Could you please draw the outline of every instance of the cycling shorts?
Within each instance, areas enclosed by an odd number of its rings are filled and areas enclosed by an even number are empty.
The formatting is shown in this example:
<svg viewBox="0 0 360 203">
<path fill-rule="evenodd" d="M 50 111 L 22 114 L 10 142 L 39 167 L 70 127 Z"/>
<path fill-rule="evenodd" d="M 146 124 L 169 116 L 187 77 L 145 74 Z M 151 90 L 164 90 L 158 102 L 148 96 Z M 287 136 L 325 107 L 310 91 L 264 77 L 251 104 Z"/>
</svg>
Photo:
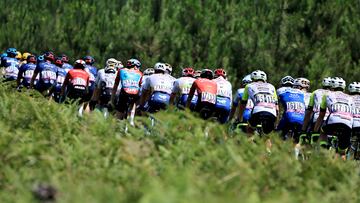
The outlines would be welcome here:
<svg viewBox="0 0 360 203">
<path fill-rule="evenodd" d="M 206 102 L 198 102 L 197 107 L 196 105 L 195 111 L 200 113 L 200 117 L 206 120 L 207 119 L 209 118 L 214 114 L 215 104 L 210 103 Z"/>
<path fill-rule="evenodd" d="M 222 97 L 217 97 L 217 100 L 215 106 L 215 112 L 219 122 L 222 123 L 222 124 L 227 122 L 230 114 L 231 108 L 231 100 L 230 98 Z"/>
<path fill-rule="evenodd" d="M 67 92 L 67 97 L 72 100 L 75 100 L 80 99 L 80 103 L 83 103 L 85 101 L 84 98 L 87 93 L 87 89 L 85 88 L 77 88 L 75 85 L 75 87 L 71 85 L 69 85 L 67 90 L 68 94 Z"/>
<path fill-rule="evenodd" d="M 255 128 L 256 128 L 256 126 L 260 124 L 262 125 L 262 129 L 265 134 L 269 134 L 271 132 L 275 129 L 275 125 L 276 117 L 272 114 L 268 112 L 258 112 L 256 113 L 251 115 L 250 119 L 249 120 L 250 127 Z"/>
<path fill-rule="evenodd" d="M 350 145 L 350 141 L 352 130 L 350 127 L 345 124 L 341 123 L 335 123 L 331 124 L 328 124 L 322 127 L 322 131 L 327 135 L 341 134 L 338 137 L 338 145 L 340 149 L 345 149 L 349 147 Z"/>
<path fill-rule="evenodd" d="M 129 94 L 127 93 L 122 89 L 119 95 L 118 100 L 115 107 L 117 111 L 124 113 L 128 111 L 130 106 L 134 104 L 138 101 L 139 97 L 139 95 L 137 94 Z"/>
</svg>

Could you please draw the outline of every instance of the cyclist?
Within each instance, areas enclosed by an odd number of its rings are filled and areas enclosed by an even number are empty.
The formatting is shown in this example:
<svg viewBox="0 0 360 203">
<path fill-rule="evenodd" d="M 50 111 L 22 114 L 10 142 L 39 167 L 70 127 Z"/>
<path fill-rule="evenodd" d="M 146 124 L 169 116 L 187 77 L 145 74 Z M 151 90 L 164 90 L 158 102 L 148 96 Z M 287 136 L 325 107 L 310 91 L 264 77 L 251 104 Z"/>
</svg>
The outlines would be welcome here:
<svg viewBox="0 0 360 203">
<path fill-rule="evenodd" d="M 277 94 L 279 99 L 279 102 L 283 108 L 284 109 L 283 114 L 278 126 L 277 125 L 277 130 L 281 131 L 281 135 L 283 139 L 288 139 L 291 130 L 293 134 L 292 137 L 295 143 L 299 143 L 299 138 L 305 114 L 305 109 L 306 111 L 305 104 L 304 93 L 299 89 L 292 88 L 294 80 L 291 76 L 287 76 L 281 79 L 281 85 L 282 87 L 277 90 Z"/>
<path fill-rule="evenodd" d="M 22 57 L 19 67 L 22 65 L 27 63 L 27 57 L 33 54 L 26 52 L 22 54 Z"/>
<path fill-rule="evenodd" d="M 57 75 L 55 88 L 53 90 L 54 99 L 56 102 L 60 102 L 60 95 L 62 86 L 65 80 L 66 75 L 68 71 L 68 70 L 64 68 L 64 66 L 63 57 L 57 57 L 55 60 L 54 64 L 57 66 Z"/>
<path fill-rule="evenodd" d="M 184 109 L 186 105 L 187 99 L 192 85 L 195 80 L 195 78 L 193 78 L 195 72 L 193 68 L 189 67 L 182 69 L 182 77 L 181 77 L 176 80 L 175 79 L 174 85 L 172 89 L 172 92 L 170 100 L 170 104 L 174 104 L 174 102 L 177 96 L 179 96 L 179 97 L 176 102 L 176 106 L 181 109 Z M 197 95 L 194 95 L 194 96 L 191 103 L 192 103 L 192 109 L 195 107 L 197 99 Z"/>
<path fill-rule="evenodd" d="M 305 100 L 305 105 L 307 109 L 310 101 L 310 97 L 311 93 L 309 93 L 310 85 L 310 81 L 308 79 L 304 78 L 298 78 L 294 80 L 294 88 L 300 89 L 300 90 L 304 92 Z"/>
<path fill-rule="evenodd" d="M 17 53 L 15 57 L 15 58 L 20 62 L 20 64 L 23 59 L 22 53 L 19 51 L 17 51 Z"/>
<path fill-rule="evenodd" d="M 320 112 L 314 128 L 314 132 L 319 132 L 320 128 L 321 126 L 320 140 L 320 145 L 324 147 L 328 147 L 327 139 L 327 135 L 340 135 L 337 137 L 338 141 L 338 148 L 337 150 L 344 160 L 345 156 L 345 152 L 350 145 L 350 140 L 353 122 L 353 118 L 352 111 L 353 103 L 352 98 L 344 92 L 346 85 L 346 81 L 339 77 L 334 77 L 331 82 L 331 89 L 333 90 L 322 96 L 322 101 L 320 105 Z M 328 109 L 330 114 L 323 127 L 321 127 L 324 118 L 326 113 L 326 109 Z"/>
<path fill-rule="evenodd" d="M 143 74 L 142 85 L 140 91 L 140 95 L 141 95 L 143 91 L 143 87 L 145 86 L 147 80 L 146 79 L 150 76 L 154 74 L 155 72 L 154 68 L 148 68 L 144 70 Z"/>
<path fill-rule="evenodd" d="M 73 69 L 73 67 L 70 63 L 69 65 L 69 59 L 67 55 L 63 54 L 60 56 L 62 58 L 63 64 L 62 68 L 66 70 L 67 72 L 72 69 Z"/>
<path fill-rule="evenodd" d="M 30 87 L 31 80 L 34 72 L 36 68 L 36 57 L 33 55 L 29 55 L 26 60 L 27 62 L 20 67 L 19 70 L 17 80 L 17 84 L 18 88 L 21 88 L 22 86 L 28 88 Z M 38 78 L 36 78 L 35 83 L 36 84 L 38 80 Z"/>
<path fill-rule="evenodd" d="M 358 143 L 360 140 L 360 83 L 358 82 L 354 82 L 350 84 L 349 85 L 348 90 L 353 99 L 353 118 L 352 135 L 356 140 Z M 356 149 L 357 151 L 360 150 L 360 149 Z"/>
<path fill-rule="evenodd" d="M 16 80 L 18 75 L 19 69 L 19 60 L 15 58 L 17 54 L 17 50 L 14 48 L 8 48 L 6 52 L 6 56 L 2 57 L 1 63 L 1 67 L 4 67 L 3 74 L 4 79 L 5 77 L 5 81 L 11 81 Z"/>
<path fill-rule="evenodd" d="M 309 103 L 305 116 L 302 129 L 303 132 L 313 132 L 316 121 L 319 116 L 320 110 L 320 106 L 322 99 L 323 96 L 327 94 L 330 90 L 332 77 L 325 77 L 322 81 L 322 88 L 316 90 L 311 94 Z M 312 143 L 317 141 L 319 135 L 316 134 L 312 134 L 311 141 Z M 324 122 L 326 120 L 329 114 L 329 111 L 327 110 L 324 118 Z"/>
<path fill-rule="evenodd" d="M 97 68 L 94 66 L 92 65 L 95 63 L 95 59 L 91 56 L 85 56 L 83 59 L 85 62 L 86 63 L 85 70 L 86 71 L 88 72 L 90 76 L 89 89 L 88 94 L 85 99 L 88 101 L 90 100 L 93 94 L 93 92 L 95 88 L 95 79 L 97 76 Z"/>
<path fill-rule="evenodd" d="M 90 77 L 87 71 L 84 70 L 86 66 L 86 62 L 81 59 L 79 59 L 75 61 L 75 63 L 72 69 L 67 72 L 64 82 L 61 89 L 61 94 L 60 92 L 61 97 L 60 101 L 62 101 L 67 97 L 72 100 L 75 100 L 80 99 L 79 104 L 83 104 L 85 96 L 88 94 L 88 90 L 89 82 Z"/>
<path fill-rule="evenodd" d="M 267 81 L 267 77 L 266 73 L 260 70 L 256 70 L 251 73 L 251 78 L 253 82 L 247 85 L 246 86 L 243 95 L 238 116 L 240 121 L 243 122 L 243 113 L 246 107 L 248 99 L 252 100 L 254 104 L 254 107 L 252 111 L 251 116 L 248 122 L 249 123 L 248 132 L 252 133 L 254 128 L 255 128 L 260 124 L 262 125 L 262 129 L 265 134 L 268 134 L 274 130 L 275 126 L 276 119 L 278 114 L 278 101 L 276 92 L 275 88 L 272 84 L 265 82 Z"/>
<path fill-rule="evenodd" d="M 154 67 L 155 73 L 147 78 L 143 86 L 143 90 L 140 101 L 140 110 L 145 110 L 150 113 L 154 113 L 162 109 L 166 109 L 169 104 L 171 92 L 172 92 L 173 82 L 170 77 L 166 73 L 165 64 L 161 63 L 156 63 Z"/>
<path fill-rule="evenodd" d="M 57 67 L 51 62 L 53 62 L 55 58 L 53 53 L 51 52 L 46 52 L 44 55 L 44 61 L 38 63 L 33 75 L 30 86 L 32 88 L 34 87 L 36 78 L 39 73 L 39 80 L 36 85 L 35 88 L 37 90 L 45 96 L 49 96 L 50 90 L 56 83 L 56 79 Z"/>
<path fill-rule="evenodd" d="M 172 82 L 173 82 L 177 79 L 171 75 L 173 74 L 172 73 L 173 69 L 171 65 L 167 63 L 164 63 L 166 71 L 166 73 L 169 77 Z"/>
<path fill-rule="evenodd" d="M 232 87 L 231 83 L 227 80 L 227 75 L 224 69 L 216 69 L 214 72 L 214 80 L 217 84 L 217 92 L 216 97 L 215 112 L 217 116 L 219 122 L 222 124 L 226 123 L 228 121 L 232 105 Z"/>
<path fill-rule="evenodd" d="M 233 104 L 230 115 L 230 119 L 232 119 L 234 116 L 242 99 L 244 91 L 244 87 L 252 82 L 251 78 L 251 74 L 247 75 L 242 79 L 242 87 L 237 90 L 236 95 L 234 99 Z M 246 107 L 244 111 L 243 118 L 243 122 L 246 123 L 247 123 L 249 119 L 254 105 L 252 101 L 252 100 L 249 99 L 247 103 Z M 236 122 L 234 123 L 239 123 L 238 118 L 236 118 Z"/>
<path fill-rule="evenodd" d="M 121 88 L 118 100 L 118 102 L 114 105 L 117 111 L 116 115 L 118 119 L 123 120 L 121 119 L 126 119 L 129 112 L 134 110 L 135 104 L 139 98 L 140 87 L 142 82 L 142 72 L 140 71 L 141 65 L 140 61 L 136 59 L 129 59 L 126 64 L 126 68 L 123 68 L 118 71 L 112 91 L 112 95 L 111 100 L 112 104 L 115 104 L 115 96 L 118 89 L 119 84 L 121 84 Z"/>
<path fill-rule="evenodd" d="M 198 97 L 197 103 L 195 107 L 195 111 L 199 112 L 201 117 L 204 119 L 208 119 L 209 118 L 213 115 L 214 107 L 215 109 L 217 90 L 217 85 L 216 81 L 213 80 L 214 75 L 212 70 L 207 69 L 203 69 L 199 78 L 194 81 L 190 90 L 186 106 L 188 108 L 190 108 L 192 100 L 196 92 L 197 93 Z"/>
</svg>

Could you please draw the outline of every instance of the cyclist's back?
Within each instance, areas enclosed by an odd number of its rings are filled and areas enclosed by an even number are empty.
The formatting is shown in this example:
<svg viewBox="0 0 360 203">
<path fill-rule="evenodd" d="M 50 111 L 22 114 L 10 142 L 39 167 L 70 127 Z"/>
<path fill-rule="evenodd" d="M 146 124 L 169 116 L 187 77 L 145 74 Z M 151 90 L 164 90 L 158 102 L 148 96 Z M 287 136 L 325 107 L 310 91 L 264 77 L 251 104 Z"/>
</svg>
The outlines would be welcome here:
<svg viewBox="0 0 360 203">
<path fill-rule="evenodd" d="M 217 84 L 217 95 L 215 109 L 218 119 L 220 123 L 224 123 L 227 122 L 230 114 L 232 101 L 232 86 L 230 82 L 226 79 L 227 75 L 225 71 L 222 69 L 218 69 L 216 70 L 215 71 L 215 78 L 214 80 Z"/>
<path fill-rule="evenodd" d="M 9 81 L 16 80 L 18 76 L 19 68 L 20 61 L 19 60 L 15 58 L 17 54 L 17 50 L 14 48 L 10 48 L 5 52 L 7 53 L 6 56 L 2 57 L 1 60 L 1 67 L 4 67 L 4 77 L 6 81 Z"/>
<path fill-rule="evenodd" d="M 48 90 L 54 86 L 56 82 L 57 76 L 57 67 L 51 62 L 55 59 L 53 54 L 51 52 L 47 52 L 44 56 L 45 60 L 38 63 L 34 73 L 33 78 L 39 74 L 39 80 L 35 87 L 38 91 L 43 92 L 46 90 Z"/>
<path fill-rule="evenodd" d="M 194 69 L 190 68 L 184 68 L 182 75 L 182 77 L 181 77 L 176 80 L 175 79 L 174 85 L 172 89 L 172 96 L 174 97 L 177 95 L 179 95 L 179 99 L 177 100 L 176 105 L 177 107 L 182 109 L 185 108 L 188 96 L 192 85 L 195 80 L 195 78 L 193 78 L 195 72 Z M 196 104 L 197 96 L 194 96 L 192 102 L 192 103 L 193 108 Z"/>
<path fill-rule="evenodd" d="M 68 98 L 73 100 L 80 99 L 80 103 L 84 102 L 84 98 L 88 93 L 89 78 L 90 78 L 89 74 L 84 70 L 85 68 L 85 63 L 84 61 L 80 59 L 75 62 L 74 69 L 69 70 L 67 74 L 61 90 L 61 95 L 64 96 L 66 90 L 66 95 Z"/>
<path fill-rule="evenodd" d="M 100 89 L 99 101 L 100 105 L 105 105 L 109 103 L 111 98 L 112 90 L 117 74 L 116 70 L 110 69 L 112 70 L 108 70 L 102 69 L 98 71 L 98 73 L 95 84 L 96 88 Z"/>
<path fill-rule="evenodd" d="M 27 88 L 31 87 L 30 86 L 32 77 L 36 68 L 36 57 L 32 55 L 29 55 L 27 59 L 27 63 L 23 64 L 19 69 L 18 81 L 18 85 L 21 85 Z M 37 79 L 36 78 L 35 85 L 37 81 Z M 20 80 L 21 78 L 21 82 Z"/>
</svg>

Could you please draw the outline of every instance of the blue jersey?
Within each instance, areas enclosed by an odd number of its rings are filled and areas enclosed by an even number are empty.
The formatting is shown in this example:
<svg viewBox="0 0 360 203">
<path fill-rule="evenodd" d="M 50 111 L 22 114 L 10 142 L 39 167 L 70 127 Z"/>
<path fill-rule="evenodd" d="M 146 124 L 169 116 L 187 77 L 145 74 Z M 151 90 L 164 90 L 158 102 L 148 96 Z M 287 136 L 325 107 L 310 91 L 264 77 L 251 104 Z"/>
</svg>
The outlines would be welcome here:
<svg viewBox="0 0 360 203">
<path fill-rule="evenodd" d="M 89 73 L 90 77 L 89 82 L 89 90 L 92 91 L 95 89 L 95 82 L 97 75 L 97 68 L 93 66 L 89 65 L 86 65 L 85 70 L 85 71 Z"/>
<path fill-rule="evenodd" d="M 68 63 L 64 63 L 62 67 L 64 69 L 67 71 L 71 70 L 72 68 L 73 70 L 73 66 Z"/>
<path fill-rule="evenodd" d="M 34 72 L 36 68 L 36 64 L 30 63 L 26 63 L 28 64 L 23 64 L 19 69 L 19 73 L 22 77 L 22 79 L 21 84 L 25 87 L 29 87 L 30 85 L 31 80 L 33 76 Z M 34 84 L 36 84 L 38 80 L 38 76 L 37 78 L 34 82 Z"/>
<path fill-rule="evenodd" d="M 39 81 L 36 86 L 38 90 L 47 89 L 55 85 L 57 77 L 57 67 L 53 64 L 47 61 L 43 61 L 45 62 L 40 62 L 36 68 L 36 72 L 37 70 L 39 74 Z"/>
<path fill-rule="evenodd" d="M 283 87 L 279 89 L 278 88 L 277 94 L 278 92 L 279 101 L 284 109 L 282 120 L 287 123 L 292 123 L 303 124 L 303 122 L 305 115 L 305 103 L 304 94 L 301 90 L 292 88 L 290 87 Z"/>
<path fill-rule="evenodd" d="M 137 69 L 131 69 L 123 68 L 118 72 L 118 76 L 120 80 L 122 90 L 129 94 L 139 94 L 141 84 L 142 80 L 142 73 Z"/>
<path fill-rule="evenodd" d="M 69 70 L 62 68 L 64 67 L 57 67 L 57 77 L 56 81 L 55 92 L 60 92 L 61 90 L 61 88 L 65 80 L 66 75 L 68 71 Z"/>
<path fill-rule="evenodd" d="M 243 121 L 246 122 L 250 119 L 252 110 L 254 106 L 253 101 L 249 99 L 247 102 L 246 108 L 245 109 L 243 113 Z M 239 102 L 243 101 L 242 100 L 243 95 L 244 91 L 244 88 L 241 88 L 237 90 L 236 95 L 234 99 L 233 104 L 235 107 L 238 106 Z"/>
<path fill-rule="evenodd" d="M 1 66 L 5 68 L 5 70 L 4 77 L 8 80 L 16 80 L 18 75 L 19 69 L 19 65 L 20 63 L 18 59 L 9 57 L 3 57 L 1 61 Z"/>
</svg>

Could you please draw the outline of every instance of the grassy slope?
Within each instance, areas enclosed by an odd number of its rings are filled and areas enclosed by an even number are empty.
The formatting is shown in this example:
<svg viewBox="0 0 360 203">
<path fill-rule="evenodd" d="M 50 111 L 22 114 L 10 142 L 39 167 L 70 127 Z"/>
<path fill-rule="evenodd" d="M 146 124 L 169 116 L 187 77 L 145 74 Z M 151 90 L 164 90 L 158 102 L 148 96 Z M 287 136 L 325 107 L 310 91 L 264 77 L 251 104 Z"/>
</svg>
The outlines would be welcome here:
<svg viewBox="0 0 360 203">
<path fill-rule="evenodd" d="M 271 156 L 266 155 L 263 144 L 251 144 L 241 135 L 225 140 L 226 131 L 224 127 L 211 123 L 205 123 L 186 112 L 164 112 L 157 115 L 159 122 L 151 135 L 145 136 L 142 129 L 130 129 L 128 136 L 123 133 L 123 124 L 111 119 L 105 120 L 97 113 L 81 118 L 75 116 L 75 107 L 60 105 L 38 98 L 30 97 L 27 92 L 22 94 L 11 92 L 4 87 L 0 87 L 0 202 L 26 202 L 33 201 L 31 190 L 34 184 L 41 182 L 52 183 L 59 191 L 58 202 L 205 202 L 316 202 L 320 200 L 327 202 L 350 202 L 359 201 L 356 191 L 360 182 L 358 168 L 354 162 L 345 162 L 332 159 L 329 153 L 315 153 L 310 160 L 303 162 L 295 161 L 291 152 L 291 144 L 277 141 Z M 209 138 L 204 138 L 203 131 L 207 124 L 210 130 Z M 147 123 L 147 119 L 141 119 L 136 123 Z"/>
</svg>

